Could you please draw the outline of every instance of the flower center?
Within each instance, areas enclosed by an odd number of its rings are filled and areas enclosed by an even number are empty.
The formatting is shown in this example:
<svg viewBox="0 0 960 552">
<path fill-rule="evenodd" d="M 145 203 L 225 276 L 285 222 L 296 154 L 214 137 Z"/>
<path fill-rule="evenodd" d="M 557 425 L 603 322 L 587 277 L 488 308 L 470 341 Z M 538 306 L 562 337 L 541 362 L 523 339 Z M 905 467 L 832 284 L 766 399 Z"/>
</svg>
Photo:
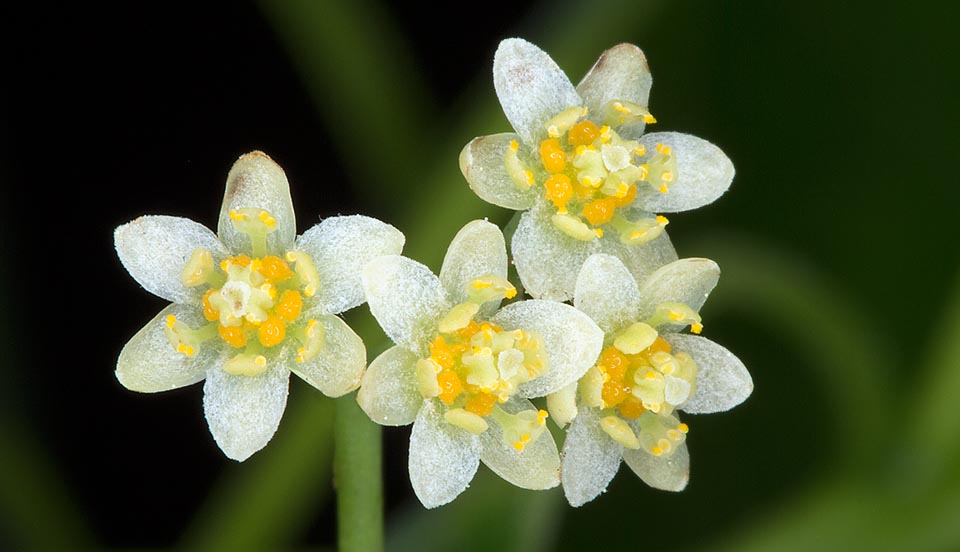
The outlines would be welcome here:
<svg viewBox="0 0 960 552">
<path fill-rule="evenodd" d="M 165 330 L 168 339 L 178 352 L 192 357 L 203 343 L 218 336 L 224 342 L 237 350 L 237 354 L 224 364 L 223 369 L 234 375 L 257 375 L 267 370 L 267 356 L 275 357 L 281 344 L 290 336 L 298 341 L 297 362 L 303 362 L 317 356 L 323 344 L 323 329 L 312 319 L 302 320 L 303 298 L 313 296 L 319 284 L 319 277 L 310 257 L 301 251 L 288 252 L 285 259 L 275 256 L 250 257 L 242 254 L 225 259 L 216 267 L 209 249 L 195 249 L 180 275 L 184 284 L 192 287 L 209 286 L 202 299 L 203 314 L 209 324 L 196 329 L 190 327 L 172 315 L 167 316 Z M 258 249 L 257 242 L 263 244 L 276 223 L 267 211 L 255 209 L 242 209 L 229 213 L 236 229 L 250 236 L 254 251 Z"/>
<path fill-rule="evenodd" d="M 622 211 L 634 202 L 639 186 L 647 186 L 666 194 L 677 176 L 676 159 L 669 146 L 658 144 L 652 153 L 636 141 L 622 139 L 611 127 L 636 120 L 652 123 L 656 121 L 643 106 L 624 101 L 610 101 L 605 108 L 604 126 L 600 126 L 587 119 L 587 109 L 579 106 L 566 109 L 546 123 L 548 138 L 542 141 L 529 162 L 522 159 L 519 144 L 513 140 L 505 155 L 505 165 L 515 184 L 525 191 L 535 184 L 542 184 L 544 198 L 552 203 L 556 211 L 551 220 L 558 229 L 579 240 L 590 241 L 603 236 L 605 227 L 619 233 L 620 241 L 626 244 L 644 243 L 659 236 L 668 222 L 665 217 L 645 218 L 633 221 L 627 219 Z"/>
</svg>

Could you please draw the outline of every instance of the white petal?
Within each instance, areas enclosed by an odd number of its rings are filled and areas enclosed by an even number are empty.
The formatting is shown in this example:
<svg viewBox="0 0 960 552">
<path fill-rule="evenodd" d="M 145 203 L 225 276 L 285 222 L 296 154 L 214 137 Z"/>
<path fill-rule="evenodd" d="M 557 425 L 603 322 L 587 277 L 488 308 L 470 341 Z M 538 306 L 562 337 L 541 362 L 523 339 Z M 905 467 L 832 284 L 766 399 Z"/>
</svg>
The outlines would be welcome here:
<svg viewBox="0 0 960 552">
<path fill-rule="evenodd" d="M 148 393 L 164 391 L 186 386 L 201 381 L 205 378 L 207 369 L 220 359 L 218 342 L 211 341 L 200 348 L 192 358 L 177 352 L 166 337 L 164 330 L 165 316 L 172 314 L 193 328 L 207 323 L 199 309 L 193 306 L 172 304 L 165 308 L 130 339 L 120 352 L 116 370 L 116 378 L 129 390 Z"/>
<path fill-rule="evenodd" d="M 675 261 L 660 268 L 649 277 L 640 287 L 641 302 L 640 307 L 640 316 L 644 318 L 651 316 L 659 303 L 676 302 L 685 304 L 696 311 L 700 310 L 710 293 L 716 287 L 720 274 L 720 268 L 714 261 L 703 258 L 688 258 Z"/>
<path fill-rule="evenodd" d="M 467 284 L 478 277 L 490 274 L 503 278 L 507 278 L 507 257 L 505 241 L 499 227 L 484 220 L 475 220 L 464 226 L 453 239 L 445 255 L 439 277 L 452 303 L 460 303 L 467 300 Z M 499 302 L 491 301 L 483 305 L 481 316 L 490 316 L 499 306 Z"/>
<path fill-rule="evenodd" d="M 396 426 L 407 425 L 414 421 L 424 401 L 418 389 L 415 364 L 418 358 L 402 347 L 394 346 L 379 355 L 370 365 L 364 375 L 361 387 L 357 395 L 358 402 L 363 410 L 373 421 L 382 425 Z"/>
<path fill-rule="evenodd" d="M 204 387 L 204 411 L 211 433 L 224 454 L 234 460 L 243 461 L 266 445 L 276 432 L 286 404 L 290 371 L 279 362 L 275 362 L 267 371 L 258 376 L 229 375 L 219 366 L 209 369 Z"/>
<path fill-rule="evenodd" d="M 478 468 L 481 448 L 478 436 L 472 434 L 447 422 L 435 406 L 435 401 L 426 401 L 418 414 L 411 433 L 408 464 L 410 480 L 416 495 L 425 507 L 433 508 L 450 502 L 466 489 Z"/>
<path fill-rule="evenodd" d="M 357 388 L 360 384 L 366 365 L 366 350 L 362 339 L 341 319 L 334 315 L 312 315 L 308 313 L 303 318 L 308 319 L 315 318 L 322 325 L 324 333 L 324 344 L 317 356 L 303 363 L 295 362 L 297 344 L 289 348 L 286 356 L 288 365 L 293 372 L 326 395 L 332 397 L 339 397 Z"/>
<path fill-rule="evenodd" d="M 578 507 L 592 500 L 604 492 L 618 471 L 624 447 L 612 439 L 601 428 L 598 408 L 581 407 L 578 414 L 567 431 L 562 460 L 562 480 L 565 497 L 572 506 Z"/>
<path fill-rule="evenodd" d="M 233 165 L 228 175 L 218 225 L 218 234 L 223 242 L 234 252 L 251 252 L 251 243 L 249 237 L 235 230 L 228 213 L 233 209 L 254 208 L 266 210 L 276 221 L 275 231 L 268 235 L 267 242 L 268 251 L 272 254 L 281 256 L 293 246 L 296 235 L 296 221 L 287 178 L 282 168 L 263 152 L 255 151 L 240 157 Z"/>
<path fill-rule="evenodd" d="M 643 282 L 659 268 L 677 259 L 677 255 L 667 232 L 663 232 L 660 236 L 647 243 L 638 245 L 626 245 L 620 242 L 614 232 L 608 232 L 605 236 L 597 241 L 599 246 L 596 251 L 618 257 L 633 275 L 638 283 Z"/>
<path fill-rule="evenodd" d="M 541 397 L 557 391 L 578 380 L 595 362 L 601 352 L 604 336 L 602 330 L 585 314 L 566 304 L 542 300 L 528 300 L 509 304 L 500 311 L 490 320 L 506 330 L 521 329 L 535 333 L 541 337 L 549 363 L 547 371 L 542 375 L 518 387 L 518 396 L 526 398 Z"/>
<path fill-rule="evenodd" d="M 201 247 L 210 250 L 216 263 L 230 255 L 214 233 L 202 225 L 185 218 L 166 216 L 143 216 L 116 228 L 114 235 L 115 247 L 120 261 L 134 279 L 148 291 L 166 300 L 177 303 L 198 303 L 206 287 L 185 287 L 181 280 L 181 273 L 194 250 Z"/>
<path fill-rule="evenodd" d="M 316 294 L 307 300 L 307 306 L 318 306 L 324 313 L 335 314 L 358 306 L 365 301 L 360 275 L 363 268 L 368 262 L 382 255 L 397 255 L 401 253 L 405 240 L 404 235 L 394 227 L 371 217 L 356 215 L 330 217 L 313 226 L 298 238 L 295 248 L 306 252 L 311 258 L 319 274 L 320 285 Z"/>
<path fill-rule="evenodd" d="M 404 257 L 393 255 L 380 257 L 367 264 L 362 272 L 363 285 L 371 312 L 385 332 L 394 342 L 422 356 L 426 356 L 428 342 L 436 332 L 437 323 L 451 308 L 439 279 L 424 265 Z"/>
<path fill-rule="evenodd" d="M 511 445 L 504 442 L 502 428 L 490 416 L 487 430 L 479 436 L 482 448 L 481 461 L 502 478 L 514 485 L 525 489 L 540 490 L 552 488 L 560 484 L 560 459 L 556 444 L 551 433 L 546 430 L 533 442 L 526 445 L 522 451 L 518 451 Z M 524 410 L 538 410 L 533 404 L 525 400 L 512 400 L 499 406 L 512 415 Z"/>
<path fill-rule="evenodd" d="M 740 404 L 748 398 L 753 389 L 753 381 L 744 364 L 732 353 L 724 347 L 700 336 L 683 334 L 665 334 L 664 338 L 676 352 L 684 351 L 690 354 L 699 367 L 694 395 L 679 408 L 687 413 L 704 414 L 726 411 Z"/>
<path fill-rule="evenodd" d="M 606 334 L 612 334 L 625 326 L 638 320 L 638 309 L 641 299 L 636 280 L 626 267 L 618 258 L 603 254 L 596 254 L 589 257 L 582 267 L 578 277 L 575 292 L 574 305 L 593 319 Z"/>
<path fill-rule="evenodd" d="M 536 46 L 522 39 L 512 38 L 501 42 L 495 54 L 493 68 L 495 89 L 507 119 L 526 144 L 538 145 L 540 139 L 546 136 L 545 123 L 568 107 L 581 105 L 582 101 L 566 75 L 545 52 Z"/>
<path fill-rule="evenodd" d="M 631 44 L 622 43 L 605 51 L 577 87 L 577 91 L 583 99 L 586 105 L 590 109 L 591 119 L 595 117 L 602 121 L 604 105 L 613 100 L 624 100 L 643 106 L 648 106 L 652 78 L 647 61 L 641 49 Z M 644 130 L 643 120 L 617 128 L 617 132 L 625 139 L 638 139 Z"/>
<path fill-rule="evenodd" d="M 647 134 L 639 139 L 651 153 L 660 142 L 670 146 L 677 158 L 677 176 L 668 193 L 662 193 L 647 186 L 640 186 L 635 204 L 645 210 L 658 213 L 686 211 L 709 204 L 721 196 L 729 188 L 735 172 L 732 162 L 718 147 L 704 140 L 691 135 L 673 132 Z"/>
<path fill-rule="evenodd" d="M 522 214 L 511 242 L 511 250 L 516 268 L 526 293 L 536 298 L 558 301 L 566 301 L 573 298 L 577 275 L 584 261 L 596 248 L 594 244 L 577 240 L 559 231 L 550 220 L 551 213 L 547 208 L 539 206 Z"/>
<path fill-rule="evenodd" d="M 636 450 L 624 449 L 623 459 L 636 475 L 648 485 L 657 489 L 676 492 L 681 491 L 685 488 L 689 480 L 690 462 L 689 454 L 686 443 L 682 443 L 670 457 L 658 457 L 651 454 L 642 448 Z"/>
<path fill-rule="evenodd" d="M 510 142 L 514 140 L 520 141 L 520 137 L 512 132 L 493 135 L 477 137 L 464 147 L 459 158 L 461 170 L 471 189 L 482 199 L 492 204 L 510 209 L 519 210 L 530 208 L 534 204 L 536 189 L 532 187 L 525 191 L 520 189 L 508 173 L 505 163 L 506 150 L 510 147 Z"/>
</svg>

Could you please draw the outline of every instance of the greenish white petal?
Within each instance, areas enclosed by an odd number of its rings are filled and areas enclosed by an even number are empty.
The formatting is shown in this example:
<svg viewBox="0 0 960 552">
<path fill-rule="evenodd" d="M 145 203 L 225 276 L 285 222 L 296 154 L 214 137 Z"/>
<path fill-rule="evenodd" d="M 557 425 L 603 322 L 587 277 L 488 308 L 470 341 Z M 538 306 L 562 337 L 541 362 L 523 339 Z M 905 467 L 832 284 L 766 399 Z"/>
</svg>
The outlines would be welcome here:
<svg viewBox="0 0 960 552">
<path fill-rule="evenodd" d="M 481 199 L 495 205 L 509 209 L 520 210 L 532 207 L 536 197 L 536 189 L 532 186 L 522 190 L 511 176 L 505 163 L 506 155 L 512 141 L 520 141 L 520 137 L 512 132 L 493 135 L 477 137 L 464 147 L 459 158 L 460 168 L 470 187 Z"/>
<path fill-rule="evenodd" d="M 410 480 L 416 495 L 426 508 L 434 508 L 449 503 L 468 487 L 479 465 L 481 447 L 479 437 L 447 422 L 437 408 L 434 400 L 424 402 L 417 416 L 411 433 L 408 464 Z"/>
<path fill-rule="evenodd" d="M 257 376 L 229 375 L 219 365 L 208 371 L 204 387 L 204 412 L 212 435 L 224 454 L 234 460 L 243 461 L 266 445 L 275 433 L 286 405 L 290 371 L 280 362 L 274 361 L 267 371 Z"/>
<path fill-rule="evenodd" d="M 690 461 L 687 445 L 683 443 L 677 447 L 674 453 L 669 456 L 654 456 L 642 448 L 637 450 L 623 449 L 623 459 L 636 475 L 648 485 L 654 488 L 667 491 L 678 492 L 683 490 L 689 481 Z"/>
<path fill-rule="evenodd" d="M 577 275 L 583 263 L 592 251 L 592 244 L 575 239 L 558 230 L 551 221 L 552 214 L 548 208 L 539 206 L 522 213 L 511 243 L 511 250 L 516 268 L 526 293 L 536 298 L 557 301 L 566 301 L 573 298 Z"/>
<path fill-rule="evenodd" d="M 116 228 L 114 235 L 115 248 L 122 264 L 134 279 L 149 292 L 174 303 L 196 303 L 202 297 L 205 287 L 186 287 L 181 280 L 182 271 L 196 248 L 206 248 L 212 253 L 215 263 L 230 255 L 214 233 L 203 225 L 185 218 L 168 216 L 143 216 Z"/>
<path fill-rule="evenodd" d="M 416 371 L 417 356 L 400 346 L 393 346 L 385 351 L 372 361 L 364 374 L 361 387 L 357 395 L 357 400 L 364 412 L 375 422 L 382 425 L 395 426 L 407 425 L 413 422 L 424 402 L 423 398 L 418 390 Z"/>
<path fill-rule="evenodd" d="M 366 365 L 366 350 L 362 339 L 341 319 L 334 315 L 312 314 L 308 312 L 303 315 L 304 320 L 315 319 L 323 328 L 323 344 L 318 354 L 312 358 L 301 363 L 295 360 L 298 343 L 294 343 L 289 347 L 286 356 L 290 370 L 329 397 L 339 397 L 357 388 L 360 384 Z"/>
<path fill-rule="evenodd" d="M 545 430 L 536 440 L 527 444 L 522 451 L 518 451 L 511 445 L 505 442 L 502 428 L 491 415 L 487 430 L 479 436 L 482 448 L 480 457 L 484 464 L 502 478 L 514 485 L 525 489 L 540 490 L 552 488 L 560 484 L 560 458 L 556 444 L 550 432 Z M 538 410 L 535 406 L 527 400 L 516 399 L 500 405 L 503 410 L 511 414 L 515 414 L 524 410 Z"/>
<path fill-rule="evenodd" d="M 582 104 L 581 99 L 568 78 L 546 52 L 522 39 L 512 38 L 501 41 L 495 54 L 493 68 L 495 89 L 506 117 L 525 143 L 529 145 L 538 144 L 540 139 L 546 136 L 545 123 L 565 109 Z"/>
<path fill-rule="evenodd" d="M 363 267 L 375 258 L 385 255 L 397 255 L 401 253 L 405 240 L 404 235 L 393 226 L 367 216 L 355 215 L 330 217 L 313 226 L 298 238 L 295 248 L 309 254 L 319 275 L 320 283 L 314 296 L 306 299 L 306 307 L 318 306 L 324 313 L 335 314 L 353 308 L 363 303 L 365 299 L 360 276 Z"/>
<path fill-rule="evenodd" d="M 592 500 L 604 492 L 616 474 L 620 465 L 624 447 L 609 437 L 601 428 L 599 410 L 594 408 L 582 407 L 568 430 L 563 448 L 562 465 L 562 482 L 565 496 L 572 506 L 578 507 Z"/>
<path fill-rule="evenodd" d="M 608 254 L 619 258 L 633 275 L 637 283 L 642 282 L 659 268 L 677 259 L 677 254 L 666 231 L 649 242 L 637 245 L 622 244 L 614 232 L 609 232 L 603 237 L 597 241 L 598 246 L 595 252 Z"/>
<path fill-rule="evenodd" d="M 681 303 L 699 312 L 711 292 L 717 284 L 720 276 L 720 268 L 714 261 L 703 258 L 687 258 L 678 260 L 661 267 L 642 283 L 640 287 L 641 299 L 639 313 L 641 318 L 650 317 L 655 312 L 657 304 L 668 303 Z"/>
<path fill-rule="evenodd" d="M 270 254 L 281 256 L 293 246 L 296 235 L 296 221 L 287 178 L 282 168 L 263 152 L 255 151 L 240 157 L 233 165 L 228 175 L 218 225 L 218 235 L 231 251 L 250 253 L 252 245 L 250 238 L 245 234 L 237 231 L 230 217 L 230 211 L 249 208 L 266 210 L 275 222 L 275 230 L 267 235 L 267 249 Z"/>
<path fill-rule="evenodd" d="M 694 209 L 711 203 L 721 196 L 729 187 L 733 179 L 735 172 L 732 162 L 721 149 L 709 142 L 691 135 L 673 132 L 662 132 L 646 134 L 639 139 L 649 152 L 653 152 L 658 144 L 662 143 L 670 147 L 677 160 L 677 174 L 667 193 L 662 193 L 648 186 L 640 186 L 635 204 L 646 211 L 661 213 L 678 212 Z"/>
<path fill-rule="evenodd" d="M 742 362 L 732 353 L 724 347 L 708 339 L 699 336 L 683 334 L 668 334 L 663 337 L 668 341 L 675 352 L 687 352 L 694 359 L 699 369 L 696 380 L 696 390 L 693 396 L 679 408 L 685 412 L 696 414 L 705 414 L 726 411 L 738 405 L 747 399 L 753 390 L 752 377 Z"/>
<path fill-rule="evenodd" d="M 623 43 L 606 50 L 579 84 L 576 89 L 590 110 L 591 118 L 600 125 L 603 121 L 604 108 L 609 101 L 623 100 L 647 107 L 653 79 L 645 56 L 640 48 L 631 44 Z M 634 140 L 642 135 L 644 128 L 643 120 L 616 128 L 621 137 L 628 140 Z"/>
<path fill-rule="evenodd" d="M 130 339 L 120 352 L 116 369 L 116 376 L 120 383 L 130 390 L 147 393 L 166 391 L 197 383 L 205 378 L 207 370 L 222 360 L 219 354 L 221 349 L 218 342 L 213 340 L 201 346 L 194 356 L 188 357 L 176 351 L 166 336 L 164 330 L 166 317 L 171 314 L 192 327 L 197 327 L 207 323 L 197 306 L 172 304 L 165 308 Z"/>
<path fill-rule="evenodd" d="M 604 336 L 602 330 L 585 314 L 567 304 L 542 300 L 528 300 L 507 305 L 490 320 L 506 330 L 520 329 L 535 333 L 542 339 L 549 365 L 544 374 L 519 386 L 517 396 L 525 398 L 541 397 L 557 391 L 578 380 L 594 364 L 602 349 Z"/>
<path fill-rule="evenodd" d="M 456 235 L 451 242 L 444 258 L 439 277 L 451 302 L 458 304 L 468 300 L 467 285 L 479 277 L 490 274 L 503 278 L 507 278 L 507 257 L 505 240 L 498 226 L 484 220 L 475 220 L 465 225 Z M 499 301 L 490 301 L 483 304 L 481 310 L 481 317 L 489 317 L 499 306 Z"/>
<path fill-rule="evenodd" d="M 426 356 L 428 342 L 435 335 L 438 322 L 451 308 L 439 279 L 426 266 L 402 256 L 391 255 L 379 257 L 367 264 L 362 272 L 362 281 L 370 310 L 384 331 L 394 342 L 422 356 Z"/>
<path fill-rule="evenodd" d="M 594 254 L 589 257 L 581 269 L 577 280 L 574 297 L 574 305 L 593 319 L 606 334 L 611 334 L 632 323 L 638 319 L 638 309 L 641 302 L 641 298 L 637 283 L 632 274 L 618 258 L 604 254 Z"/>
</svg>

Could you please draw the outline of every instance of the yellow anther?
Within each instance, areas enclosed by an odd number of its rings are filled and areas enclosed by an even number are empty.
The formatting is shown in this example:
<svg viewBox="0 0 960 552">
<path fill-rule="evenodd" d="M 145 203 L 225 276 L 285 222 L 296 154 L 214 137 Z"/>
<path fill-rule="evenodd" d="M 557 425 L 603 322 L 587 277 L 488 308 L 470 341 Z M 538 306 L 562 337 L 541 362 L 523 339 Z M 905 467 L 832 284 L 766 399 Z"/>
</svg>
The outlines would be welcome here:
<svg viewBox="0 0 960 552">
<path fill-rule="evenodd" d="M 673 181 L 674 180 L 674 176 L 672 172 L 668 170 L 666 170 L 661 173 L 661 180 L 668 183 Z"/>
<path fill-rule="evenodd" d="M 691 326 L 691 332 L 695 334 L 699 334 L 701 333 L 703 329 L 703 325 L 700 323 L 693 323 Z"/>
<path fill-rule="evenodd" d="M 657 447 L 661 449 L 663 453 L 668 453 L 671 451 L 672 447 L 670 440 L 664 438 L 660 438 L 657 443 Z"/>
<path fill-rule="evenodd" d="M 663 452 L 661 448 L 654 446 L 651 451 L 655 456 L 659 456 L 663 454 Z"/>
<path fill-rule="evenodd" d="M 657 122 L 656 118 L 651 114 L 647 113 L 643 117 L 644 122 L 648 124 L 653 124 Z"/>
<path fill-rule="evenodd" d="M 602 197 L 602 198 L 594 200 L 586 204 L 581 211 L 583 215 L 592 226 L 599 226 L 608 222 L 613 218 L 616 208 L 616 199 L 611 197 Z"/>
<path fill-rule="evenodd" d="M 275 218 L 270 215 L 267 211 L 261 211 L 258 218 L 265 224 L 269 227 L 274 227 L 276 223 Z"/>
<path fill-rule="evenodd" d="M 541 426 L 545 424 L 546 420 L 549 416 L 548 412 L 546 410 L 540 409 L 537 414 L 537 421 L 538 425 L 542 425 Z"/>
<path fill-rule="evenodd" d="M 229 216 L 231 220 L 237 221 L 241 221 L 245 219 L 245 215 L 234 209 L 229 210 Z"/>
<path fill-rule="evenodd" d="M 300 316 L 303 305 L 302 299 L 299 293 L 293 290 L 286 290 L 280 295 L 280 300 L 275 309 L 276 314 L 289 322 L 295 321 Z"/>
<path fill-rule="evenodd" d="M 554 174 L 543 183 L 546 189 L 545 198 L 553 203 L 558 210 L 566 211 L 566 207 L 573 194 L 573 188 L 571 180 L 566 174 Z"/>
<path fill-rule="evenodd" d="M 668 225 L 669 221 L 665 216 L 659 215 L 656 218 L 656 222 L 662 226 Z"/>
<path fill-rule="evenodd" d="M 540 148 L 541 160 L 544 167 L 549 173 L 558 173 L 564 170 L 566 166 L 566 156 L 558 139 L 552 138 L 541 142 Z"/>
<path fill-rule="evenodd" d="M 627 108 L 620 102 L 613 102 L 612 106 L 613 104 L 614 109 L 621 113 L 626 114 L 630 114 L 631 110 Z"/>
<path fill-rule="evenodd" d="M 511 299 L 515 297 L 517 293 L 517 292 L 516 288 L 511 288 L 505 291 L 505 296 L 507 299 Z"/>
<path fill-rule="evenodd" d="M 644 145 L 643 144 L 639 144 L 637 148 L 634 151 L 635 155 L 640 156 L 642 156 L 646 154 L 646 149 Z"/>
<path fill-rule="evenodd" d="M 662 183 L 658 189 L 659 192 L 664 194 L 667 193 L 668 193 L 669 189 L 667 185 Z"/>
<path fill-rule="evenodd" d="M 319 275 L 311 258 L 304 251 L 291 251 L 286 254 L 287 261 L 295 263 L 294 269 L 303 286 L 303 293 L 308 297 L 312 297 L 316 292 L 320 283 Z"/>
<path fill-rule="evenodd" d="M 471 283 L 475 289 L 479 290 L 484 289 L 491 287 L 492 282 L 479 279 L 475 279 Z"/>
<path fill-rule="evenodd" d="M 685 434 L 688 433 L 689 429 L 688 425 L 684 423 L 680 423 L 677 428 L 680 432 Z"/>
<path fill-rule="evenodd" d="M 568 133 L 568 139 L 571 144 L 579 148 L 592 143 L 596 139 L 600 136 L 600 130 L 597 125 L 590 121 L 582 121 L 573 126 Z"/>
<path fill-rule="evenodd" d="M 518 152 L 519 146 L 518 142 L 515 140 L 511 140 L 509 144 L 510 149 L 515 152 Z"/>
<path fill-rule="evenodd" d="M 552 125 L 547 129 L 548 135 L 552 138 L 557 138 L 561 135 L 560 134 L 559 130 L 556 125 Z"/>
<path fill-rule="evenodd" d="M 286 328 L 284 323 L 278 316 L 270 316 L 258 326 L 258 338 L 261 344 L 266 347 L 272 347 L 284 341 Z"/>
<path fill-rule="evenodd" d="M 596 235 L 598 238 L 602 238 L 604 233 L 603 234 L 603 230 L 599 228 L 594 228 L 593 230 Z"/>
<path fill-rule="evenodd" d="M 242 326 L 224 326 L 221 324 L 217 329 L 222 340 L 235 348 L 241 348 L 246 346 L 247 342 L 247 336 Z"/>
<path fill-rule="evenodd" d="M 655 147 L 656 151 L 661 153 L 664 155 L 670 155 L 672 150 L 671 147 L 665 144 L 661 143 L 660 143 Z"/>
<path fill-rule="evenodd" d="M 259 356 L 255 357 L 254 362 L 257 366 L 262 367 L 266 366 L 266 358 L 262 355 L 257 355 Z"/>
<path fill-rule="evenodd" d="M 649 164 L 642 164 L 637 167 L 638 169 L 638 180 L 647 180 L 649 173 Z"/>
<path fill-rule="evenodd" d="M 628 193 L 629 189 L 629 185 L 625 183 L 621 182 L 617 187 L 617 189 L 615 193 L 615 197 L 620 198 L 625 198 Z"/>
<path fill-rule="evenodd" d="M 683 319 L 684 317 L 684 313 L 679 312 L 675 310 L 670 310 L 669 313 L 669 318 L 674 321 L 679 321 Z"/>
<path fill-rule="evenodd" d="M 524 173 L 525 178 L 528 185 L 529 186 L 533 185 L 535 181 L 533 172 L 531 170 L 527 169 Z"/>
<path fill-rule="evenodd" d="M 667 430 L 666 434 L 668 438 L 673 441 L 677 441 L 681 439 L 683 435 L 681 432 L 675 429 L 670 429 L 672 430 Z"/>
<path fill-rule="evenodd" d="M 215 321 L 219 320 L 219 310 L 214 307 L 210 302 L 210 296 L 220 290 L 212 289 L 205 293 L 202 300 L 204 318 L 209 321 Z"/>
<path fill-rule="evenodd" d="M 173 329 L 176 322 L 176 316 L 172 314 L 168 314 L 165 318 L 165 322 L 167 327 Z"/>
</svg>

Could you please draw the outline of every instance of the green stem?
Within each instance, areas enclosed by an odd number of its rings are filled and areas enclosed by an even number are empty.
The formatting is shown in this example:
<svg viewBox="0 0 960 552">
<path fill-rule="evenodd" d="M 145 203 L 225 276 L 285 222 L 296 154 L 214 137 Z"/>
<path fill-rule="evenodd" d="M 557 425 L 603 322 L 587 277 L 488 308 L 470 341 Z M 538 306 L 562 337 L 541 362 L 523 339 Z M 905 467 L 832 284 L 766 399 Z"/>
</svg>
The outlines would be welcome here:
<svg viewBox="0 0 960 552">
<path fill-rule="evenodd" d="M 358 406 L 354 394 L 336 399 L 336 410 L 334 432 L 334 473 L 337 498 L 338 531 L 339 551 L 344 552 L 361 551 L 375 552 L 383 549 L 383 507 L 381 461 L 382 451 L 380 426 L 371 422 Z"/>
</svg>

